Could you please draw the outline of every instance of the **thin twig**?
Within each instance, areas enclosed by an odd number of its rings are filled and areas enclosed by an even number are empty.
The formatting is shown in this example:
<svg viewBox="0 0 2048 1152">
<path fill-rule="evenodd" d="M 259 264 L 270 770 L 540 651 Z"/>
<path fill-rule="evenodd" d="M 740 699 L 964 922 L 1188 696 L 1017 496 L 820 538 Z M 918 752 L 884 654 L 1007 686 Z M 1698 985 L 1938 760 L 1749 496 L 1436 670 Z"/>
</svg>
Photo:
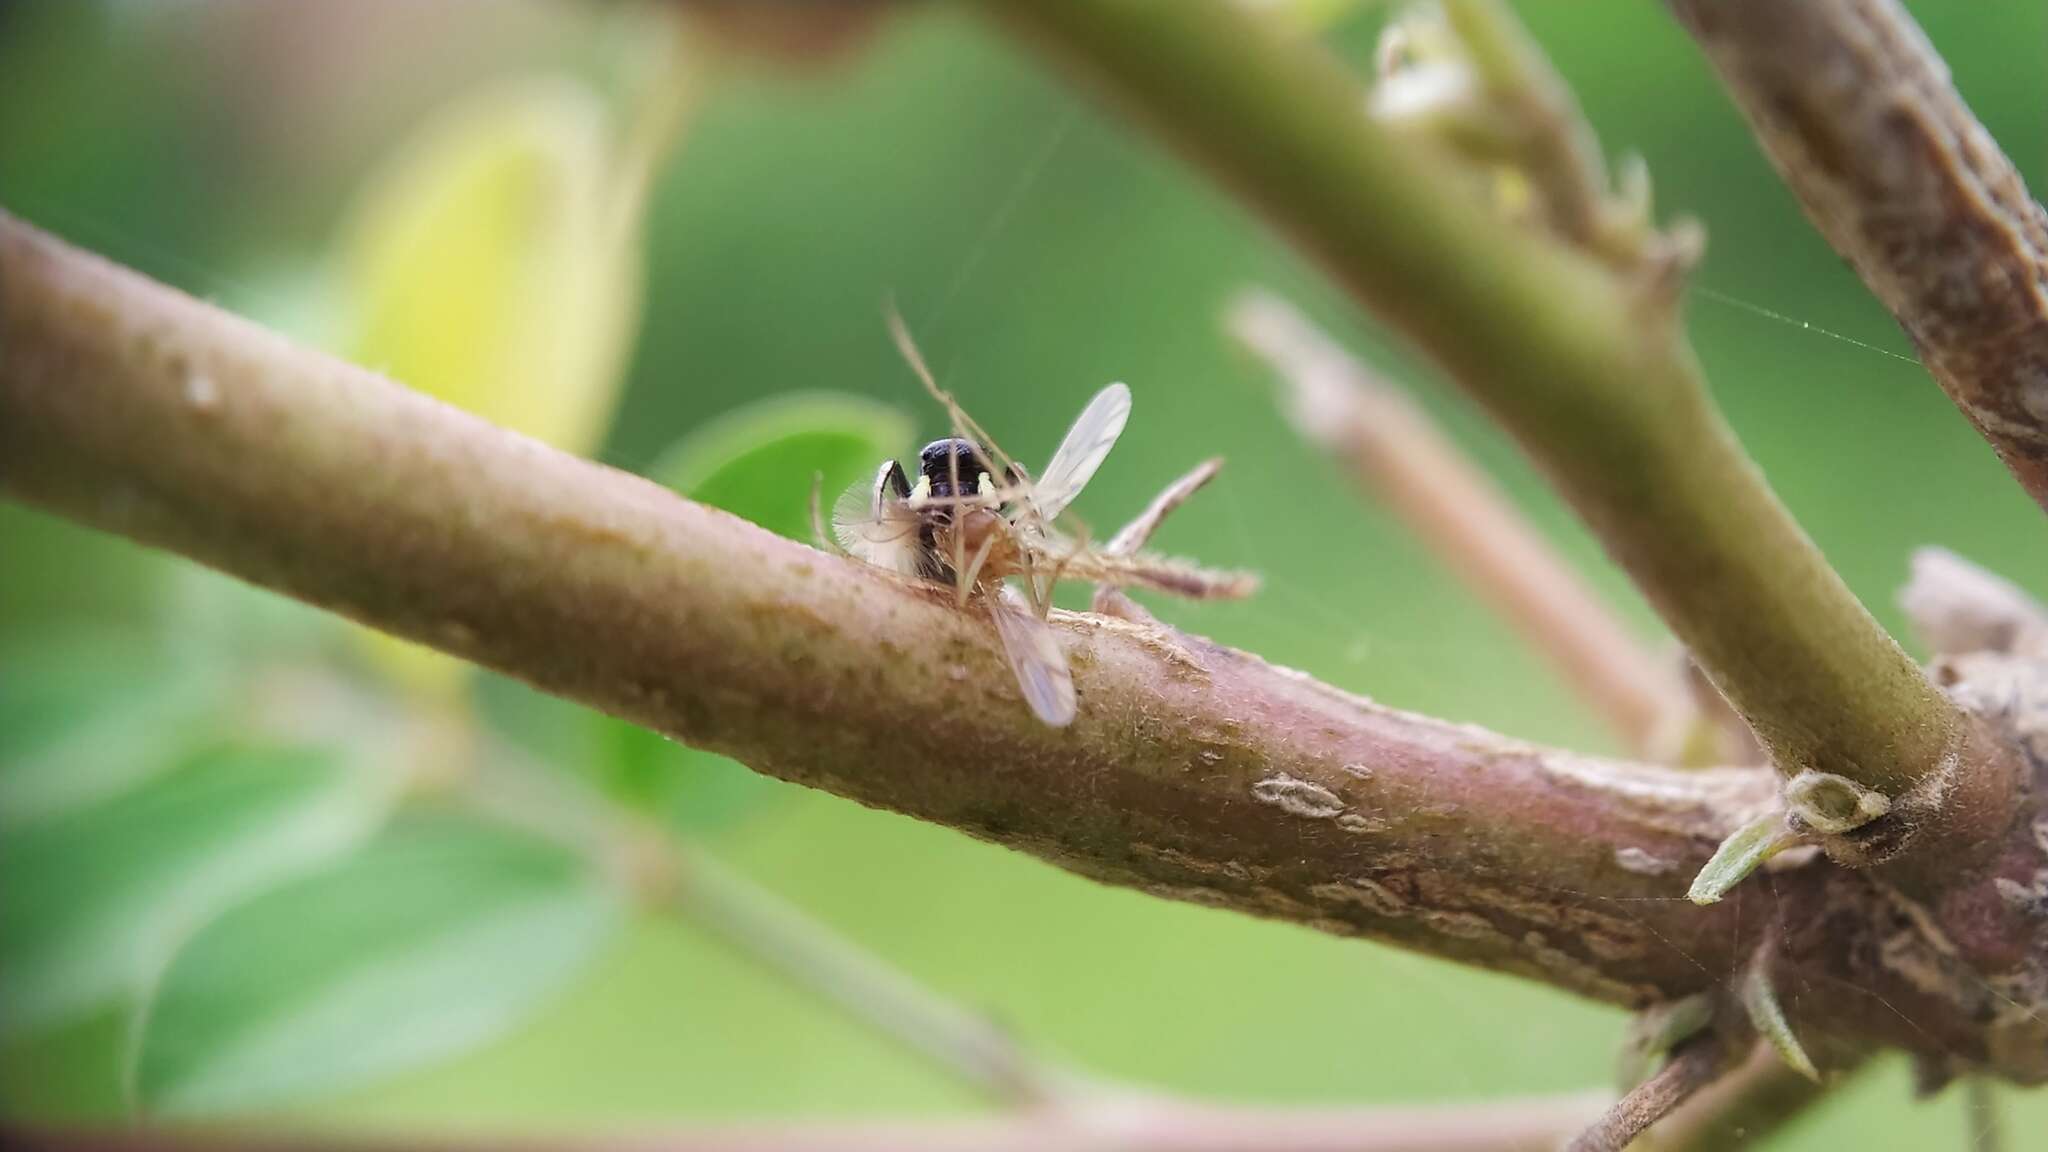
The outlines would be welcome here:
<svg viewBox="0 0 2048 1152">
<path fill-rule="evenodd" d="M 1912 558 L 1910 579 L 1899 595 L 1900 605 L 1920 638 L 1934 656 L 1951 656 L 1982 651 L 2011 652 L 2048 646 L 2048 609 L 2014 584 L 1945 549 L 1932 547 L 1917 549 Z"/>
<path fill-rule="evenodd" d="M 2008 1146 L 2003 1115 L 1996 1083 L 1980 1077 L 1971 1077 L 1965 1081 L 1965 1114 L 1968 1127 L 1966 1148 L 1971 1152 L 2004 1152 Z"/>
<path fill-rule="evenodd" d="M 1038 1061 L 993 1022 L 944 998 L 900 969 L 723 864 L 705 850 L 638 820 L 573 775 L 547 766 L 506 741 L 494 741 L 465 781 L 464 799 L 499 818 L 537 832 L 620 870 L 644 907 L 707 932 L 743 958 L 782 977 L 796 990 L 814 996 L 1000 1103 L 1028 1108 L 1057 1102 L 1090 1084 L 1086 1078 Z"/>
<path fill-rule="evenodd" d="M 186 1129 L 99 1129 L 0 1127 L 0 1144 L 36 1152 L 482 1152 L 487 1149 L 509 1152 L 1522 1152 L 1553 1147 L 1600 1112 L 1601 1100 L 1584 1095 L 1435 1106 L 1335 1109 L 1276 1109 L 1212 1107 L 1149 1099 L 984 1118 L 824 1122 L 716 1126 L 657 1135 L 488 1138 L 402 1138 L 277 1131 Z"/>
<path fill-rule="evenodd" d="M 1509 112 L 1518 129 L 1516 136 L 1527 153 L 1525 165 L 1559 231 L 1575 243 L 1595 250 L 1604 243 L 1602 209 L 1607 197 L 1607 179 L 1599 145 L 1579 108 L 1577 98 L 1542 51 L 1497 0 L 1450 0 L 1442 9 L 1475 63 L 1476 75 L 1489 90 L 1495 106 Z"/>
<path fill-rule="evenodd" d="M 1085 1089 L 1085 1078 L 1037 1061 L 1007 1033 L 985 1018 L 947 1000 L 899 970 L 699 850 L 679 850 L 675 883 L 664 906 L 680 917 L 712 933 L 755 962 L 777 973 L 802 990 L 825 999 L 853 1018 L 975 1086 L 995 1100 L 1026 1108 L 1051 1104 Z"/>
<path fill-rule="evenodd" d="M 1669 5 L 1703 48 L 1775 165 L 1829 243 L 1844 256 L 1912 338 L 1925 365 L 2037 502 L 2048 508 L 2048 213 L 2030 196 L 2020 175 L 1955 89 L 1945 63 L 1898 0 L 1668 0 Z"/>
<path fill-rule="evenodd" d="M 1387 505 L 1457 575 L 1548 659 L 1631 748 L 1643 753 L 1681 702 L 1674 675 L 1566 563 L 1489 478 L 1399 388 L 1371 373 L 1284 300 L 1268 292 L 1252 289 L 1230 306 L 1227 326 L 1240 342 L 1267 362 L 1282 380 L 1285 410 L 1300 436 L 1337 456 L 1369 493 Z"/>
<path fill-rule="evenodd" d="M 1649 754 L 1661 762 L 1698 766 L 1717 764 L 1767 764 L 1767 757 L 1750 729 L 1689 654 L 1680 652 L 1674 654 L 1680 666 L 1678 674 L 1685 703 L 1670 713 L 1650 745 Z"/>
<path fill-rule="evenodd" d="M 311 695 L 318 707 L 298 707 L 270 719 L 272 734 L 284 739 L 331 738 L 350 723 L 412 729 L 416 748 L 408 757 L 385 757 L 375 765 L 413 782 L 406 798 L 438 802 L 451 797 L 498 821 L 530 831 L 616 870 L 647 909 L 705 930 L 745 959 L 777 975 L 1003 1104 L 1028 1107 L 1054 1103 L 1089 1084 L 1086 1078 L 1038 1061 L 991 1021 L 950 1001 L 777 895 L 724 866 L 714 856 L 624 811 L 580 777 L 540 762 L 523 748 L 480 731 L 472 714 L 437 711 L 407 718 L 331 672 L 311 670 L 298 674 L 294 695 Z M 281 675 L 275 668 L 264 671 L 266 686 Z"/>
<path fill-rule="evenodd" d="M 1663 1068 L 1618 1100 L 1601 1118 L 1571 1141 L 1565 1152 L 1621 1152 L 1645 1131 L 1717 1078 L 1723 1072 L 1723 1056 L 1720 1041 L 1710 1034 L 1685 1044 L 1672 1055 Z"/>
<path fill-rule="evenodd" d="M 1837 1063 L 1827 1084 L 1817 1083 L 1792 1069 L 1767 1044 L 1757 1043 L 1739 1066 L 1705 1087 L 1656 1125 L 1652 1138 L 1655 1152 L 1730 1152 L 1765 1147 L 1769 1134 L 1800 1117 L 1844 1084 L 1857 1065 Z"/>
</svg>

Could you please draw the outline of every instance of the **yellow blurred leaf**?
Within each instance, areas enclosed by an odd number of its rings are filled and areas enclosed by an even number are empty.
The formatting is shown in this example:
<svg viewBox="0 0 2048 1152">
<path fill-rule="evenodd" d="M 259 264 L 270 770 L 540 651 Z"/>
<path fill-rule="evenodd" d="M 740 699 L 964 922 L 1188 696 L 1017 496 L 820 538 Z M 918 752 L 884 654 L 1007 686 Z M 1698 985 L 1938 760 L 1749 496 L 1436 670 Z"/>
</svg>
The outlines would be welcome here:
<svg viewBox="0 0 2048 1152">
<path fill-rule="evenodd" d="M 351 358 L 487 418 L 571 451 L 590 452 L 599 442 L 617 396 L 625 338 L 638 314 L 639 278 L 636 231 L 618 218 L 612 124 L 604 99 L 573 81 L 545 78 L 476 93 L 438 116 L 402 147 L 367 184 L 344 231 L 338 270 L 355 320 L 345 352 Z"/>
<path fill-rule="evenodd" d="M 371 176 L 353 206 L 335 254 L 336 281 L 349 318 L 345 356 L 497 423 L 570 451 L 587 454 L 599 447 L 619 395 L 628 338 L 637 322 L 641 289 L 637 187 L 645 175 L 622 150 L 621 118 L 600 94 L 573 80 L 549 77 L 524 80 L 474 92 L 428 121 Z M 370 644 L 372 659 L 407 688 L 426 695 L 451 696 L 466 680 L 466 666 L 414 646 L 379 637 Z"/>
</svg>

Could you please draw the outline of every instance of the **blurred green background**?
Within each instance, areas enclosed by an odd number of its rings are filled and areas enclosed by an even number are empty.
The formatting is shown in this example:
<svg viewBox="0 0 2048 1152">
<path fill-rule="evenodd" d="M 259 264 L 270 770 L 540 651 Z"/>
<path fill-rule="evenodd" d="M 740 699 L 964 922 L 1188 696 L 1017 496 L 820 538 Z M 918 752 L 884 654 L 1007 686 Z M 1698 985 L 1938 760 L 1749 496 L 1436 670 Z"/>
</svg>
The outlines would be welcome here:
<svg viewBox="0 0 2048 1152">
<path fill-rule="evenodd" d="M 1512 448 L 1428 372 L 1408 360 L 1233 204 L 964 11 L 936 4 L 893 19 L 857 51 L 791 68 L 710 46 L 684 63 L 704 78 L 686 128 L 657 168 L 646 215 L 645 299 L 604 461 L 645 470 L 689 431 L 762 396 L 824 390 L 867 397 L 905 413 L 920 440 L 945 427 L 888 344 L 881 309 L 895 299 L 942 380 L 1013 453 L 1042 461 L 1081 403 L 1107 379 L 1129 381 L 1137 399 L 1130 429 L 1077 510 L 1111 526 L 1196 459 L 1221 452 L 1230 466 L 1161 536 L 1168 550 L 1265 573 L 1266 591 L 1240 606 L 1156 605 L 1165 618 L 1391 704 L 1580 748 L 1615 751 L 1598 724 L 1515 638 L 1281 422 L 1265 375 L 1219 333 L 1219 309 L 1241 284 L 1277 286 L 1414 389 L 1647 635 L 1656 622 Z M 737 869 L 950 996 L 988 1012 L 1037 1050 L 1099 1074 L 1210 1098 L 1283 1103 L 1446 1100 L 1585 1089 L 1606 1083 L 1622 1017 L 1544 990 L 1393 951 L 1100 887 L 952 833 L 695 761 L 663 812 Z M 600 79 L 631 28 L 598 4 L 46 2 L 0 4 L 0 206 L 85 247 L 314 339 L 330 309 L 316 278 L 357 189 L 387 150 L 436 107 L 495 78 L 552 69 Z M 2047 595 L 2048 534 L 2034 509 L 1915 363 L 1893 325 L 1801 218 L 1684 38 L 1653 2 L 1517 4 L 1578 92 L 1610 152 L 1641 151 L 1656 177 L 1661 211 L 1698 215 L 1711 238 L 1690 320 L 1719 400 L 1773 484 L 1856 590 L 1890 627 L 1909 549 L 1940 542 Z M 973 1107 L 972 1094 L 688 927 L 639 918 L 539 1012 L 480 1050 L 297 1109 L 329 1123 L 457 1128 L 631 1126 L 765 1116 L 897 1115 Z M 75 638 L 234 630 L 252 601 L 211 599 L 185 565 L 0 504 L 0 693 L 32 681 Z M 1973 105 L 2037 188 L 2048 185 L 2048 7 L 1927 3 L 1913 5 Z M 131 1017 L 112 1010 L 10 1043 L 0 1057 L 0 1100 L 11 1114 L 82 1118 L 119 1109 Z M 1916 1105 L 1894 1060 L 1846 1092 L 1783 1147 L 1957 1147 L 1967 1139 L 1956 1092 Z M 494 681 L 479 688 L 486 712 L 533 748 L 574 752 L 587 720 Z M 1368 4 L 1328 32 L 1333 47 L 1364 69 L 1384 9 Z M 2048 1149 L 2048 1100 L 2012 1094 L 2016 1149 Z M 190 676 L 174 645 L 127 675 L 138 682 Z M 47 876 L 0 871 L 15 904 L 34 903 Z M 40 723 L 27 692 L 0 704 L 0 725 Z"/>
</svg>

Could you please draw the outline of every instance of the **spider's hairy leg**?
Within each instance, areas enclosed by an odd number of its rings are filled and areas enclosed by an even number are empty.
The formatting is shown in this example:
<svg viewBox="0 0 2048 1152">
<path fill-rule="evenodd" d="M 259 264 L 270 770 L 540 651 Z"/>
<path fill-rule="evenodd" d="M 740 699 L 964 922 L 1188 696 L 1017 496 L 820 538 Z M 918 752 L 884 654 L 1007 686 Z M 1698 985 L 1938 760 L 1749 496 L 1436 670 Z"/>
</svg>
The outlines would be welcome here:
<svg viewBox="0 0 2048 1152">
<path fill-rule="evenodd" d="M 1136 553 L 1145 546 L 1167 516 L 1216 476 L 1223 465 L 1222 457 L 1215 457 L 1203 462 L 1160 491 L 1139 515 L 1115 534 L 1104 547 L 1105 553 L 1123 555 Z"/>
<path fill-rule="evenodd" d="M 1141 587 L 1191 600 L 1242 599 L 1256 591 L 1259 579 L 1254 574 L 1240 571 L 1211 569 L 1177 559 L 1144 552 L 1126 555 L 1089 551 L 1071 558 L 1072 578 L 1118 587 Z"/>
<path fill-rule="evenodd" d="M 968 565 L 963 568 L 956 568 L 956 607 L 964 608 L 970 595 L 978 585 L 981 572 L 996 542 L 997 532 L 991 531 L 985 536 Z M 956 533 L 956 539 L 965 534 Z"/>
</svg>

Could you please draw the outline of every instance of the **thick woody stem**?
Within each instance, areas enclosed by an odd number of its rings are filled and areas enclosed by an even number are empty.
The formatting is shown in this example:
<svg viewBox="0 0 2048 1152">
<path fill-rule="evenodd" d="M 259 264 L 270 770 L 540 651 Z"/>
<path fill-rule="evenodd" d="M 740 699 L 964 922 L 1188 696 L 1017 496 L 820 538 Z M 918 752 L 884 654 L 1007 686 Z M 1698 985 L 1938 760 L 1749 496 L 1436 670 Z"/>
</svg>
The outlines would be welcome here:
<svg viewBox="0 0 2048 1152">
<path fill-rule="evenodd" d="M 1103 87 L 1236 190 L 1367 306 L 1411 339 L 1489 409 L 1543 467 L 1751 727 L 1785 776 L 1822 769 L 1901 799 L 1890 847 L 1916 832 L 1932 864 L 1911 882 L 1933 888 L 1983 829 L 1944 825 L 1960 776 L 1972 818 L 2010 807 L 2018 770 L 2009 760 L 1975 773 L 1976 761 L 2000 759 L 1855 599 L 1771 492 L 1708 398 L 1692 352 L 1670 318 L 1668 293 L 1620 275 L 1593 256 L 1501 217 L 1437 151 L 1360 116 L 1358 82 L 1317 46 L 1290 40 L 1238 4 L 1153 0 L 988 0 L 987 6 Z"/>
<path fill-rule="evenodd" d="M 1463 581 L 1488 602 L 1544 656 L 1632 749 L 1646 754 L 1672 712 L 1683 706 L 1673 670 L 1651 652 L 1565 562 L 1486 475 L 1396 386 L 1371 374 L 1286 302 L 1268 292 L 1252 291 L 1231 306 L 1227 325 L 1238 340 L 1265 360 L 1281 377 L 1289 418 L 1304 438 L 1332 453 Z"/>
<path fill-rule="evenodd" d="M 1829 243 L 1848 260 L 1915 342 L 1928 369 L 2037 501 L 2048 508 L 2048 215 L 2030 195 L 2016 169 L 1956 92 L 1943 60 L 1897 0 L 1669 0 L 1670 6 L 1704 49 L 1772 160 Z"/>
<path fill-rule="evenodd" d="M 1584 758 L 1377 706 L 1244 654 L 1129 621 L 1057 613 L 1053 621 L 1080 688 L 1080 718 L 1066 731 L 1039 724 L 1021 701 L 989 625 L 946 595 L 779 538 L 636 478 L 570 457 L 333 360 L 0 217 L 0 490 L 455 654 L 793 781 L 966 831 L 1114 884 L 1399 943 L 1631 1006 L 1698 992 L 1748 953 L 1758 922 L 1672 900 L 1719 841 L 1765 798 L 1769 780 L 1747 772 L 1682 773 Z"/>
</svg>

